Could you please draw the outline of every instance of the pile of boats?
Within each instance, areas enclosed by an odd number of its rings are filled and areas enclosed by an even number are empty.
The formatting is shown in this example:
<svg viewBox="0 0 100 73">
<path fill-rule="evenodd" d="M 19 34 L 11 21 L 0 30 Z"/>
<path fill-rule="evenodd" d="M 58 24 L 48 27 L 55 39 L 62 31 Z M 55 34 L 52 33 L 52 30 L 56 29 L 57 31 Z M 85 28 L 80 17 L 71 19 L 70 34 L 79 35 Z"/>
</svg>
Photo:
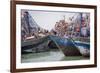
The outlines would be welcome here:
<svg viewBox="0 0 100 73">
<path fill-rule="evenodd" d="M 33 53 L 45 52 L 51 50 L 49 46 L 51 42 L 55 47 L 56 45 L 56 48 L 60 50 L 61 52 L 62 50 L 62 53 L 66 56 L 80 56 L 89 57 L 90 55 L 90 44 L 85 42 L 77 41 L 75 41 L 71 38 L 64 38 L 57 36 L 51 35 L 50 35 L 37 39 L 32 39 L 32 38 L 25 41 L 22 41 L 21 44 L 22 53 L 28 52 L 26 53 L 33 52 L 31 53 L 35 52 Z"/>
</svg>

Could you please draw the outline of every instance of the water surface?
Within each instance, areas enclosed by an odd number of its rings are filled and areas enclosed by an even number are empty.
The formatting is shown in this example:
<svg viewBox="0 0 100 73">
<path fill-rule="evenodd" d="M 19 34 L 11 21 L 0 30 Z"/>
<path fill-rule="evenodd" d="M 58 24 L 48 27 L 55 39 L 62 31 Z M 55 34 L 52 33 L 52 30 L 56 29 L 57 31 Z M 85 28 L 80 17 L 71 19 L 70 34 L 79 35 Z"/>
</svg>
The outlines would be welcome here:
<svg viewBox="0 0 100 73">
<path fill-rule="evenodd" d="M 63 61 L 76 60 L 82 60 L 89 59 L 81 56 L 64 56 L 64 55 L 61 51 L 57 50 L 50 50 L 52 51 L 38 53 L 34 53 L 22 54 L 21 61 L 22 63 L 26 63 L 37 62 L 43 62 L 56 61 Z"/>
</svg>

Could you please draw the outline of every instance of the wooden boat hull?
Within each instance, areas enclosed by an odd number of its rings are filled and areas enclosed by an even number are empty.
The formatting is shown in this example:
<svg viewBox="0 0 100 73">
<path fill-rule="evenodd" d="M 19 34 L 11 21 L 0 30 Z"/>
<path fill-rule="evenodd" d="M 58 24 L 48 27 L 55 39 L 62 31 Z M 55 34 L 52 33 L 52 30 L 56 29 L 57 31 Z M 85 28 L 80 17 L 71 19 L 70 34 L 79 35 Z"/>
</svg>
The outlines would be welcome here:
<svg viewBox="0 0 100 73">
<path fill-rule="evenodd" d="M 50 36 L 50 37 L 55 43 L 59 50 L 61 50 L 64 54 L 66 56 L 80 56 L 81 54 L 79 50 L 78 49 L 69 38 L 63 38 L 55 36 Z"/>
</svg>

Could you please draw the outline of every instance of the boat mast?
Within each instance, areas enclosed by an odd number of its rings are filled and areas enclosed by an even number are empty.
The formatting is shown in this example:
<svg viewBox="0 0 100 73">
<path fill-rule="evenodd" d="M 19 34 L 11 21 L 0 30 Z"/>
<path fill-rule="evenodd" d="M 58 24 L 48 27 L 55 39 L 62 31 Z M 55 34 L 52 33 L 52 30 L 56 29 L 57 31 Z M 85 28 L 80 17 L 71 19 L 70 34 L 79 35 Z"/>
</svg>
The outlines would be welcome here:
<svg viewBox="0 0 100 73">
<path fill-rule="evenodd" d="M 63 15 L 63 19 L 65 22 L 65 15 Z"/>
</svg>

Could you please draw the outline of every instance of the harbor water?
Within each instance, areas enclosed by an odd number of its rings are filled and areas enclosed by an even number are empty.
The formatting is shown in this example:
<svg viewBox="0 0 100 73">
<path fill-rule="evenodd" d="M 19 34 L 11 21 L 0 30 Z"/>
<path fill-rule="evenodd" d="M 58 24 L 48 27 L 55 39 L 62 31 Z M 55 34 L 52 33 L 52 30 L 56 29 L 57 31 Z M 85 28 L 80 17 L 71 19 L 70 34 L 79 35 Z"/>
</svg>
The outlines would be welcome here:
<svg viewBox="0 0 100 73">
<path fill-rule="evenodd" d="M 63 61 L 76 60 L 85 60 L 90 58 L 86 58 L 82 56 L 66 56 L 61 52 L 63 51 L 55 50 L 50 50 L 52 51 L 44 52 L 36 53 L 32 53 L 22 54 L 21 59 L 22 64 L 23 63 L 27 63 L 38 62 L 44 62 L 57 61 Z"/>
</svg>

